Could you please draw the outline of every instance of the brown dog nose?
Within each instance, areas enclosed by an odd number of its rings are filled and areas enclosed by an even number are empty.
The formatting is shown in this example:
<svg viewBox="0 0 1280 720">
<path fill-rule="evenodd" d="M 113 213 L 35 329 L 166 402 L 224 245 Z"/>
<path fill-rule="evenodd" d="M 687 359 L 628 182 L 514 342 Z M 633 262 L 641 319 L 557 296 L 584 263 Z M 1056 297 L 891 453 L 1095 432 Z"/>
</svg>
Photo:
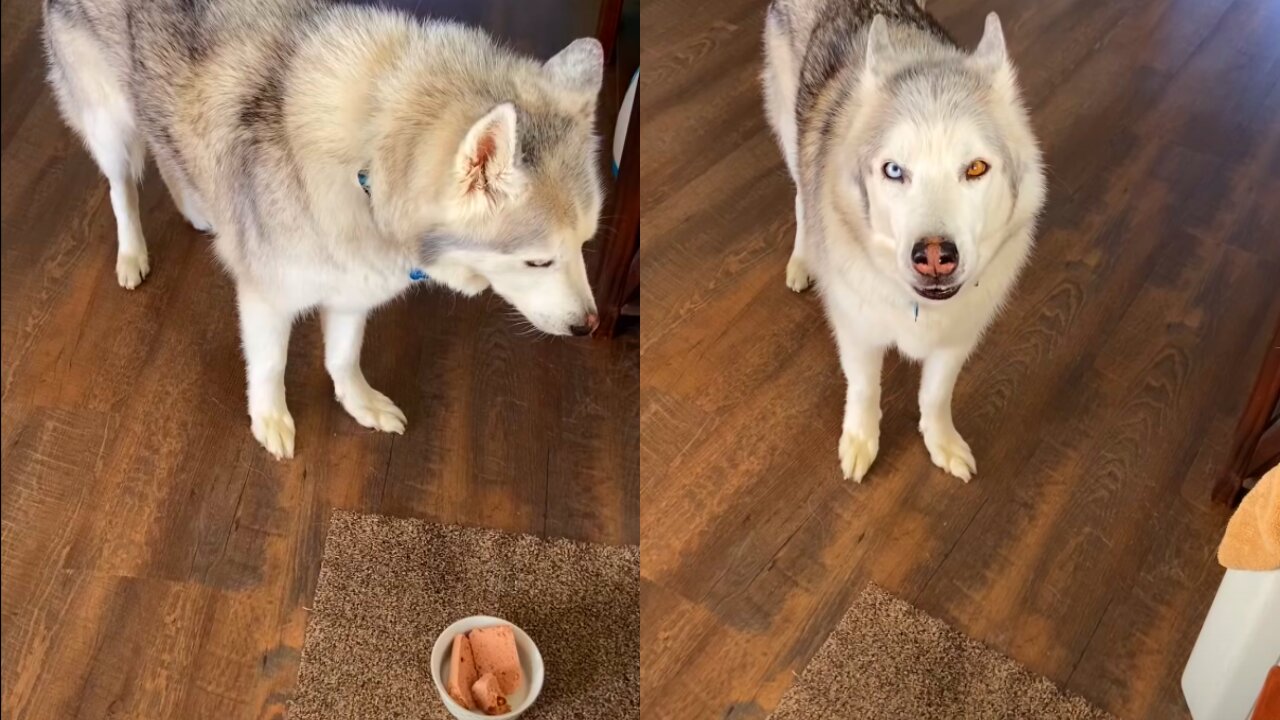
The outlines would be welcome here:
<svg viewBox="0 0 1280 720">
<path fill-rule="evenodd" d="M 579 325 L 573 325 L 570 329 L 573 336 L 585 336 L 589 335 L 595 331 L 599 324 L 599 317 L 594 313 L 590 313 L 585 316 L 585 324 Z"/>
<path fill-rule="evenodd" d="M 917 273 L 923 276 L 937 278 L 947 277 L 954 273 L 958 265 L 958 250 L 954 242 L 942 236 L 930 236 L 921 239 L 913 247 L 911 256 L 913 265 Z"/>
</svg>

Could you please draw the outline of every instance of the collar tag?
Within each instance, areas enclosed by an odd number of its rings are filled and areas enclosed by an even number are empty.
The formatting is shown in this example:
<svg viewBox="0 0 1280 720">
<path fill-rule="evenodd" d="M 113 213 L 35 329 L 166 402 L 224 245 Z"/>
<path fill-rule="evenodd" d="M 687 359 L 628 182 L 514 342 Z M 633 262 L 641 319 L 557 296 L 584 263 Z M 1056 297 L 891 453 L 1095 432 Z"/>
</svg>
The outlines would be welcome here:
<svg viewBox="0 0 1280 720">
<path fill-rule="evenodd" d="M 370 194 L 370 185 L 367 170 L 360 170 L 357 174 L 357 180 L 359 185 L 368 197 Z"/>
<path fill-rule="evenodd" d="M 419 282 L 428 279 L 429 276 L 420 268 L 412 268 L 409 272 L 409 276 L 412 281 Z"/>
</svg>

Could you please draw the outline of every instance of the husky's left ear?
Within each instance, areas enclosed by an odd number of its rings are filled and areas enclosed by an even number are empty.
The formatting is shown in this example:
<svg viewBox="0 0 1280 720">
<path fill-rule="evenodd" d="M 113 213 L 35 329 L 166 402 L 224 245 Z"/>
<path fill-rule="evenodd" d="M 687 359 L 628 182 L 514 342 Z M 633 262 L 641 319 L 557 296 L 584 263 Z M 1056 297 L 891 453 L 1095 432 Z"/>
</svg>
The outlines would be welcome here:
<svg viewBox="0 0 1280 720">
<path fill-rule="evenodd" d="M 568 94 L 577 111 L 593 117 L 596 103 L 596 99 L 602 84 L 604 60 L 602 45 L 595 38 L 581 38 L 571 43 L 544 64 L 544 69 L 555 85 Z"/>
<path fill-rule="evenodd" d="M 524 185 L 524 177 L 518 165 L 519 152 L 516 108 L 510 103 L 502 103 L 478 120 L 469 130 L 459 148 L 455 163 L 456 172 L 462 195 L 468 206 L 494 208 L 508 199 L 519 195 Z"/>
<path fill-rule="evenodd" d="M 971 56 L 972 61 L 976 66 L 994 72 L 1007 66 L 1007 49 L 1000 21 L 996 12 L 991 12 L 986 17 L 983 35 L 977 47 Z"/>
</svg>

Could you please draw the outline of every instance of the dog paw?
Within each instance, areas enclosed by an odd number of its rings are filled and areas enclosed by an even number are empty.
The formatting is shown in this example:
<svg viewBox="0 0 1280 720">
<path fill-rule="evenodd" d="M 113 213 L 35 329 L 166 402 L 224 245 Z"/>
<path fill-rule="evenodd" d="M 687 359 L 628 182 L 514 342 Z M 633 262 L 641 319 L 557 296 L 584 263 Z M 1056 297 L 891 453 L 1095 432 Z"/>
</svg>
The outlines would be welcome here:
<svg viewBox="0 0 1280 720">
<path fill-rule="evenodd" d="M 807 269 L 807 263 L 803 258 L 793 254 L 788 263 L 786 270 L 786 284 L 792 290 L 798 293 L 803 292 L 811 286 L 812 280 Z"/>
<path fill-rule="evenodd" d="M 251 416 L 251 425 L 253 434 L 260 444 L 278 460 L 292 458 L 294 453 L 295 427 L 293 419 L 287 408 L 282 408 Z"/>
<path fill-rule="evenodd" d="M 839 457 L 844 478 L 860 483 L 865 476 L 878 454 L 878 436 L 861 431 L 845 429 L 842 434 L 839 444 Z"/>
<path fill-rule="evenodd" d="M 131 290 L 137 287 L 149 273 L 149 261 L 145 248 L 141 253 L 133 254 L 120 253 L 117 258 L 116 269 L 118 282 L 121 287 Z"/>
<path fill-rule="evenodd" d="M 406 415 L 386 395 L 366 385 L 362 388 L 358 388 L 338 395 L 338 399 L 348 413 L 362 426 L 381 431 L 403 434 L 406 426 Z"/>
<path fill-rule="evenodd" d="M 976 474 L 976 464 L 972 451 L 967 443 L 954 428 L 942 430 L 921 428 L 923 437 L 933 463 L 950 474 L 967 482 Z"/>
</svg>

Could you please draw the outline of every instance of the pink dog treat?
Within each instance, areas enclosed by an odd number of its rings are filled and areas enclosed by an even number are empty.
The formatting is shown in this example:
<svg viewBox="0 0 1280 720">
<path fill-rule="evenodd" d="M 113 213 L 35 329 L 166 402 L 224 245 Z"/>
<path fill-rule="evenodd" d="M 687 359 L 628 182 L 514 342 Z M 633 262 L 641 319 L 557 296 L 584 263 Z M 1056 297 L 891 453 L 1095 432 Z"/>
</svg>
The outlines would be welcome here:
<svg viewBox="0 0 1280 720">
<path fill-rule="evenodd" d="M 465 634 L 459 634 L 453 639 L 449 677 L 447 687 L 449 695 L 460 705 L 468 710 L 475 710 L 471 689 L 477 678 L 478 674 L 471 644 Z"/>
<path fill-rule="evenodd" d="M 469 638 L 475 660 L 476 672 L 480 675 L 491 673 L 496 676 L 505 694 L 512 694 L 520 687 L 522 680 L 522 672 L 514 636 L 510 626 L 496 626 L 487 628 L 480 628 L 470 631 Z"/>
<path fill-rule="evenodd" d="M 472 685 L 471 690 L 476 705 L 488 715 L 500 715 L 508 713 L 511 709 L 506 697 L 503 693 L 497 677 L 491 673 L 485 673 Z"/>
</svg>

